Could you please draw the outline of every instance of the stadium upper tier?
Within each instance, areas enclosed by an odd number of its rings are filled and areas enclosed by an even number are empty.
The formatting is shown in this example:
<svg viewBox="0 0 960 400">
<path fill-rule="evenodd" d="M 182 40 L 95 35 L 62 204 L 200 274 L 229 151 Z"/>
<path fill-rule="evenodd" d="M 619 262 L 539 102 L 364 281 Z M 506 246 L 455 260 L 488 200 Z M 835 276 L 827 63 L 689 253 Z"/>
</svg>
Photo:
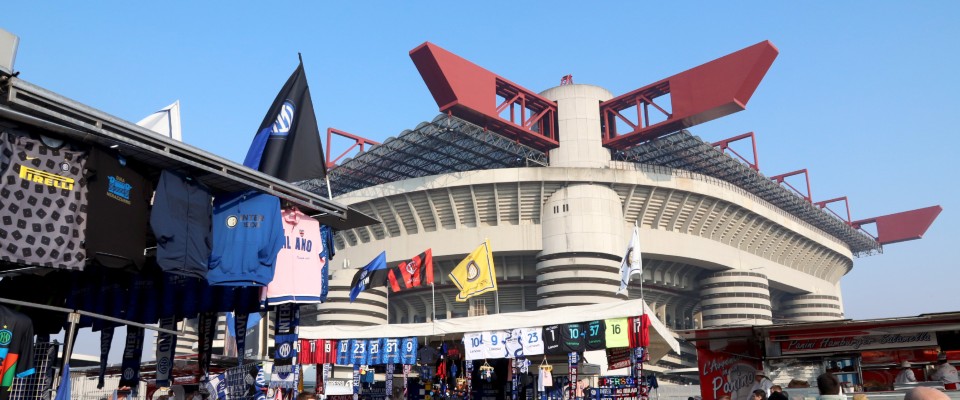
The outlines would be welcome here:
<svg viewBox="0 0 960 400">
<path fill-rule="evenodd" d="M 420 123 L 414 130 L 408 130 L 331 169 L 329 175 L 333 194 L 338 197 L 344 194 L 368 187 L 415 178 L 468 171 L 508 168 L 550 166 L 547 154 L 453 116 L 439 115 L 431 122 Z M 621 163 L 610 163 L 616 168 L 652 169 L 670 174 L 688 174 L 692 179 L 717 181 L 765 205 L 772 211 L 783 215 L 812 230 L 820 232 L 842 243 L 856 256 L 868 255 L 881 251 L 881 246 L 874 238 L 853 228 L 760 173 L 738 161 L 683 129 L 682 130 L 635 146 L 625 151 L 611 150 L 611 158 Z M 303 183 L 311 191 L 326 193 L 325 182 L 319 179 Z"/>
</svg>

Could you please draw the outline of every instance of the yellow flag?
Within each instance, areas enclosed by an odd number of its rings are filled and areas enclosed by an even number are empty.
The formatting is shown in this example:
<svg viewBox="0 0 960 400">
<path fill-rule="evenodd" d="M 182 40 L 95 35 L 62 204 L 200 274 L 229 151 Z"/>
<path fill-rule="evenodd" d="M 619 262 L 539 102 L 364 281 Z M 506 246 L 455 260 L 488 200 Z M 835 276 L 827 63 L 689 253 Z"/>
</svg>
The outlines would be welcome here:
<svg viewBox="0 0 960 400">
<path fill-rule="evenodd" d="M 497 290 L 496 273 L 488 239 L 486 241 L 472 252 L 453 269 L 449 276 L 455 285 L 460 289 L 460 293 L 456 297 L 456 301 L 460 302 L 464 302 L 471 297 L 488 292 Z"/>
</svg>

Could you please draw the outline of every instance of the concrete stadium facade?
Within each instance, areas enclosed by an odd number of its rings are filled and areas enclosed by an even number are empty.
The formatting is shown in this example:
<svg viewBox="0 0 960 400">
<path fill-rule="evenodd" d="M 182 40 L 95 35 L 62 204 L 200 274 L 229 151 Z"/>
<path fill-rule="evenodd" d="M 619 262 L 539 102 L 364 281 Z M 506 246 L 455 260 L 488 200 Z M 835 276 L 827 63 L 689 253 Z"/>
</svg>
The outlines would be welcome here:
<svg viewBox="0 0 960 400">
<path fill-rule="evenodd" d="M 549 166 L 506 168 L 454 172 L 388 182 L 338 195 L 334 200 L 381 220 L 379 224 L 338 232 L 337 253 L 332 268 L 330 301 L 304 313 L 321 325 L 373 325 L 430 321 L 435 310 L 437 319 L 544 309 L 562 311 L 565 306 L 623 301 L 627 297 L 614 295 L 619 285 L 619 265 L 635 222 L 640 228 L 644 297 L 658 318 L 673 329 L 716 326 L 769 324 L 775 321 L 813 321 L 843 318 L 839 280 L 853 267 L 853 254 L 847 244 L 734 184 L 686 170 L 612 160 L 611 151 L 600 144 L 600 117 L 596 104 L 612 97 L 605 89 L 589 85 L 563 85 L 540 94 L 558 104 L 559 147 L 549 152 Z M 388 295 L 384 287 L 368 289 L 353 303 L 348 302 L 349 285 L 357 269 L 384 250 L 391 266 L 429 248 L 433 250 L 436 282 L 435 293 L 428 287 Z M 459 304 L 453 300 L 456 289 L 445 275 L 485 238 L 491 241 L 500 289 Z M 690 355 L 666 358 L 668 366 L 693 366 Z M 628 298 L 640 298 L 639 279 L 632 279 Z"/>
</svg>

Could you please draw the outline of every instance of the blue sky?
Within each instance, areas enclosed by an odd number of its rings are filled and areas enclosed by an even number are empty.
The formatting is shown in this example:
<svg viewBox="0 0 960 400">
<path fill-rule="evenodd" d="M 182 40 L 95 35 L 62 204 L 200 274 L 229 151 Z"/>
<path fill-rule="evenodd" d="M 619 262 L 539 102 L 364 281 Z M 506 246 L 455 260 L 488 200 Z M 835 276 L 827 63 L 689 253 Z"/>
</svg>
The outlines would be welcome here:
<svg viewBox="0 0 960 400">
<path fill-rule="evenodd" d="M 847 317 L 861 319 L 960 310 L 957 257 L 960 199 L 955 182 L 959 170 L 955 156 L 960 140 L 953 131 L 960 125 L 960 56 L 958 50 L 960 6 L 959 2 L 746 2 L 618 3 L 530 2 L 161 2 L 18 2 L 5 4 L 0 26 L 22 37 L 16 65 L 23 79 L 133 122 L 179 98 L 186 143 L 240 162 L 270 102 L 297 64 L 297 52 L 302 52 L 320 127 L 334 127 L 379 141 L 434 117 L 438 109 L 407 53 L 428 40 L 536 92 L 555 86 L 563 75 L 572 74 L 576 82 L 600 85 L 618 95 L 763 40 L 771 40 L 781 52 L 745 111 L 690 129 L 709 142 L 753 130 L 757 134 L 761 170 L 766 176 L 808 167 L 815 201 L 848 195 L 854 220 L 939 204 L 945 209 L 922 240 L 886 246 L 884 254 L 855 260 L 854 270 L 841 280 Z"/>
</svg>

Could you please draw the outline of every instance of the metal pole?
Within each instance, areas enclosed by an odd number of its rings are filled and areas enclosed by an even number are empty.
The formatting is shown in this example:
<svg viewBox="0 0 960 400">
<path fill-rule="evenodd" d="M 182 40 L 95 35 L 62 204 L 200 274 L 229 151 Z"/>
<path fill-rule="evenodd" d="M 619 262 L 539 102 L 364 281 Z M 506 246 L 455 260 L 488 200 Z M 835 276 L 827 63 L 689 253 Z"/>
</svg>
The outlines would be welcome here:
<svg viewBox="0 0 960 400">
<path fill-rule="evenodd" d="M 69 362 L 71 358 L 75 340 L 75 336 L 80 318 L 80 314 L 72 311 L 68 316 L 69 327 L 65 337 L 65 343 L 63 351 L 61 367 L 58 374 L 54 377 L 53 382 L 57 385 L 53 386 L 59 388 L 59 381 L 62 377 L 66 368 L 69 368 Z"/>
<path fill-rule="evenodd" d="M 435 287 L 434 283 L 431 283 L 432 301 L 432 307 L 433 311 L 432 312 L 432 318 L 431 322 L 435 323 L 436 317 L 436 310 L 435 291 Z"/>
<path fill-rule="evenodd" d="M 332 191 L 329 176 L 329 174 L 326 174 L 325 177 L 326 185 L 328 194 L 328 198 L 332 200 Z"/>
<path fill-rule="evenodd" d="M 0 298 L 0 303 L 16 305 L 27 307 L 63 312 L 68 314 L 72 313 L 118 323 L 124 325 L 139 327 L 146 329 L 180 336 L 181 332 L 170 330 L 113 317 L 81 310 L 74 310 L 67 308 L 34 303 L 4 298 Z"/>
</svg>

